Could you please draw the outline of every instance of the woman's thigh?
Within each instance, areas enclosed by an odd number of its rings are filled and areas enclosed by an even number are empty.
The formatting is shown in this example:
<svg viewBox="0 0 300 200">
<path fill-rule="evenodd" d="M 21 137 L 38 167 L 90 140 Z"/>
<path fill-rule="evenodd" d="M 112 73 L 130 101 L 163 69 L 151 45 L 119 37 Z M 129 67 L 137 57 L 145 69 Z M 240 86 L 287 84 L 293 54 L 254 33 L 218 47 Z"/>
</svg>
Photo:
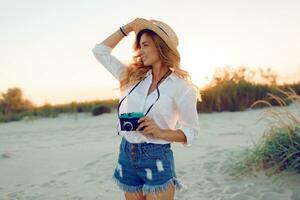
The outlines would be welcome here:
<svg viewBox="0 0 300 200">
<path fill-rule="evenodd" d="M 133 192 L 135 193 L 131 192 L 126 192 L 124 193 L 126 200 L 146 200 L 146 196 L 145 195 L 144 197 L 142 192 Z"/>
<path fill-rule="evenodd" d="M 124 193 L 125 197 L 126 200 L 172 200 L 174 199 L 175 189 L 175 185 L 173 184 L 169 186 L 165 191 L 153 194 L 149 194 L 145 196 L 144 197 L 142 192 L 126 192 Z"/>
<path fill-rule="evenodd" d="M 165 191 L 157 193 L 158 194 L 149 194 L 146 196 L 146 200 L 172 200 L 174 199 L 175 189 L 175 185 L 173 184 L 169 186 Z"/>
</svg>

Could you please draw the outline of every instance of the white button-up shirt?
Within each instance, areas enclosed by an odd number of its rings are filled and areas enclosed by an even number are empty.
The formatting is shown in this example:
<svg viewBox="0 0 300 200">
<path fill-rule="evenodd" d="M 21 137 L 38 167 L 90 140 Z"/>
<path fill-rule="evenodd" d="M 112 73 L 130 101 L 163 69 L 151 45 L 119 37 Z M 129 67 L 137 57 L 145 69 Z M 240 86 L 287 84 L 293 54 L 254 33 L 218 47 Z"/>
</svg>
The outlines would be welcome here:
<svg viewBox="0 0 300 200">
<path fill-rule="evenodd" d="M 179 77 L 173 72 L 160 83 L 158 87 L 160 94 L 158 101 L 153 105 L 147 116 L 151 118 L 156 123 L 159 128 L 176 130 L 175 126 L 179 123 L 180 127 L 178 129 L 182 130 L 186 137 L 187 143 L 182 146 L 190 146 L 200 131 L 198 115 L 196 107 L 197 100 L 197 96 L 191 85 L 190 85 L 184 80 Z M 148 96 L 147 94 L 152 82 L 152 70 L 150 69 L 147 73 L 145 79 L 125 98 L 120 106 L 119 114 L 133 112 L 142 112 L 145 114 L 150 106 L 155 102 L 158 96 L 157 90 L 152 91 Z M 92 50 L 95 57 L 116 79 L 120 81 L 120 75 L 123 70 L 126 70 L 127 66 L 114 56 L 111 54 L 112 48 L 103 44 L 96 44 Z M 163 144 L 170 143 L 170 141 L 154 138 L 147 137 L 138 131 L 121 131 L 120 123 L 118 123 L 118 130 L 129 142 L 136 143 L 142 142 Z M 134 86 L 135 84 L 120 92 L 121 92 L 119 102 L 125 97 Z"/>
</svg>

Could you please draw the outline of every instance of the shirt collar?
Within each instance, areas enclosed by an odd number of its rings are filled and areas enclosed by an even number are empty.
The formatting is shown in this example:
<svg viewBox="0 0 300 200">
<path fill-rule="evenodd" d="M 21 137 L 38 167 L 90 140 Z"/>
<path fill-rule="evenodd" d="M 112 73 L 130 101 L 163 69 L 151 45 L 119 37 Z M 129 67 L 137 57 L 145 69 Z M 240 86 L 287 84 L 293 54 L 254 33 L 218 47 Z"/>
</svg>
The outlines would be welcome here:
<svg viewBox="0 0 300 200">
<path fill-rule="evenodd" d="M 167 78 L 171 78 L 169 79 L 174 80 L 176 79 L 176 75 L 173 71 Z M 152 73 L 152 69 L 151 69 L 146 73 L 146 77 L 150 75 Z"/>
</svg>

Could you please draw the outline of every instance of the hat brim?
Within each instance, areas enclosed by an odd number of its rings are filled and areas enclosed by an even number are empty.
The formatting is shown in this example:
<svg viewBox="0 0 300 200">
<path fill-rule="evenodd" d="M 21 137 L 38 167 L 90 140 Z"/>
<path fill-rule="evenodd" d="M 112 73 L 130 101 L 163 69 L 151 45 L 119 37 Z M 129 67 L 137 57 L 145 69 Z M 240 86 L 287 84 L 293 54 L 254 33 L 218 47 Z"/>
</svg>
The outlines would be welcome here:
<svg viewBox="0 0 300 200">
<path fill-rule="evenodd" d="M 137 36 L 139 32 L 145 29 L 148 29 L 154 31 L 157 35 L 163 39 L 170 48 L 176 50 L 176 45 L 175 47 L 171 41 L 170 41 L 169 37 L 165 31 L 164 31 L 158 26 L 152 22 L 148 20 L 144 19 L 140 19 L 135 25 L 133 29 L 133 30 Z"/>
</svg>

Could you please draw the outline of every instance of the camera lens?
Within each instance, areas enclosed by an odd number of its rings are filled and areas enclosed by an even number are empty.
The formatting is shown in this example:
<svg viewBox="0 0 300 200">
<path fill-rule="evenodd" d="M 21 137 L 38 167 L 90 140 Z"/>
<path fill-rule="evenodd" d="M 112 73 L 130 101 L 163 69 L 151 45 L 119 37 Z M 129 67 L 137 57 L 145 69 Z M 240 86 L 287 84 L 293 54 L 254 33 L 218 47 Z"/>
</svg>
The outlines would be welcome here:
<svg viewBox="0 0 300 200">
<path fill-rule="evenodd" d="M 133 126 L 131 122 L 127 121 L 125 123 L 124 121 L 122 128 L 123 126 L 123 129 L 127 131 L 131 131 L 133 128 Z"/>
</svg>

